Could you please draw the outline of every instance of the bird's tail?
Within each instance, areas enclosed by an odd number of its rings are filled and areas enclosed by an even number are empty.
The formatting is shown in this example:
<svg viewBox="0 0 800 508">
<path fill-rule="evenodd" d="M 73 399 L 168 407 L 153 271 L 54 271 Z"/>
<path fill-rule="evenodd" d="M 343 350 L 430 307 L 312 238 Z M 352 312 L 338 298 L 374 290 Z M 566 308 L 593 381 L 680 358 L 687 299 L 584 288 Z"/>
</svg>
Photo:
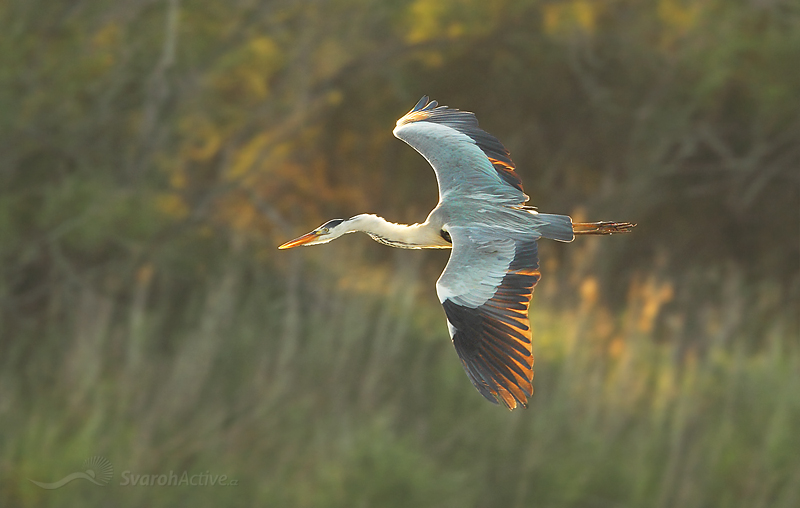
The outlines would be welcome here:
<svg viewBox="0 0 800 508">
<path fill-rule="evenodd" d="M 603 222 L 585 223 L 573 223 L 572 226 L 574 235 L 607 235 L 631 232 L 629 231 L 637 225 L 629 222 L 621 222 L 601 221 Z"/>
<path fill-rule="evenodd" d="M 565 215 L 561 215 L 538 213 L 534 213 L 536 229 L 541 237 L 566 242 L 570 242 L 574 239 L 573 232 L 573 226 L 571 218 Z"/>
</svg>

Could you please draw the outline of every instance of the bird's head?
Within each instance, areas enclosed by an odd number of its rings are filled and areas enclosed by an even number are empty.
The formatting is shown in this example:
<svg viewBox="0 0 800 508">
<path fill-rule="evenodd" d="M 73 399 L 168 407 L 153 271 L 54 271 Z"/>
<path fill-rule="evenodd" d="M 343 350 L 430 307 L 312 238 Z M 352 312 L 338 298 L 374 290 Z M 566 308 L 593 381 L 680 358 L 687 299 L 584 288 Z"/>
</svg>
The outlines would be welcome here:
<svg viewBox="0 0 800 508">
<path fill-rule="evenodd" d="M 299 246 L 304 246 L 317 245 L 327 243 L 347 233 L 352 232 L 348 227 L 350 220 L 338 219 L 333 219 L 328 221 L 312 231 L 304 235 L 283 244 L 278 247 L 278 249 L 287 249 Z"/>
</svg>

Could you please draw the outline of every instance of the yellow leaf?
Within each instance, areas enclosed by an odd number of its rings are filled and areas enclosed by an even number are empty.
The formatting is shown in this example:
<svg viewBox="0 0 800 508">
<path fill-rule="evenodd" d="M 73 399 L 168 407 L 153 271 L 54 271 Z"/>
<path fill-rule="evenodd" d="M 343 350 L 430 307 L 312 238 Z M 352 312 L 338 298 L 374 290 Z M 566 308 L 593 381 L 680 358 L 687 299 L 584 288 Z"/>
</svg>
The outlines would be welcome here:
<svg viewBox="0 0 800 508">
<path fill-rule="evenodd" d="M 93 35 L 91 42 L 95 49 L 105 49 L 111 46 L 116 46 L 120 39 L 120 28 L 116 23 L 112 22 L 104 26 Z"/>
<path fill-rule="evenodd" d="M 189 140 L 183 150 L 184 153 L 187 158 L 200 162 L 209 160 L 217 154 L 222 144 L 222 133 L 209 121 L 203 117 L 193 116 L 182 121 L 182 129 L 186 134 Z"/>
<path fill-rule="evenodd" d="M 684 5 L 680 0 L 659 0 L 657 12 L 660 18 L 665 24 L 677 30 L 678 33 L 683 34 L 693 27 L 698 17 L 700 10 L 700 6 L 695 3 Z"/>
<path fill-rule="evenodd" d="M 574 32 L 579 32 L 587 34 L 594 34 L 596 27 L 596 20 L 603 6 L 601 2 L 585 0 L 573 0 L 572 2 L 544 4 L 542 7 L 543 11 L 543 26 L 545 33 L 553 35 L 562 34 L 568 34 Z"/>
<path fill-rule="evenodd" d="M 264 133 L 255 136 L 234 154 L 232 165 L 227 176 L 233 179 L 240 178 L 253 169 L 253 167 L 263 155 L 269 141 L 269 135 Z"/>
<path fill-rule="evenodd" d="M 156 197 L 156 208 L 164 214 L 179 220 L 188 216 L 189 212 L 189 207 L 181 196 L 176 193 L 164 193 Z"/>
</svg>

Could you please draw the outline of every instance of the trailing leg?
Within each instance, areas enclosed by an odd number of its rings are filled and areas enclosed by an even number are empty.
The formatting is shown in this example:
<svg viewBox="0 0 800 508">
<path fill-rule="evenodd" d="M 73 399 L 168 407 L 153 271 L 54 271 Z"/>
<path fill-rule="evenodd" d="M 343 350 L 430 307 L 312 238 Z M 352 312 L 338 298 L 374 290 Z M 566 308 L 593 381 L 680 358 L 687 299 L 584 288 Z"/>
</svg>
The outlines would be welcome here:
<svg viewBox="0 0 800 508">
<path fill-rule="evenodd" d="M 603 222 L 585 223 L 573 223 L 573 231 L 575 235 L 607 235 L 619 233 L 627 233 L 637 225 L 627 222 L 621 222 L 601 221 Z"/>
</svg>

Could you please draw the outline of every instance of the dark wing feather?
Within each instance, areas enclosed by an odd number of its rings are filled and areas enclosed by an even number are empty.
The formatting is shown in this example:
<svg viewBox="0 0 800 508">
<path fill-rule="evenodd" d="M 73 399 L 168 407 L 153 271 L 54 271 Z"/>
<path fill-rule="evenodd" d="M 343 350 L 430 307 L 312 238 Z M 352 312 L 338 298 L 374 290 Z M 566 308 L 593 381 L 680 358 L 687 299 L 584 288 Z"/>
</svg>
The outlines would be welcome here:
<svg viewBox="0 0 800 508">
<path fill-rule="evenodd" d="M 453 252 L 447 267 L 437 283 L 437 290 L 446 314 L 454 346 L 470 380 L 483 396 L 494 403 L 501 401 L 510 409 L 525 405 L 532 394 L 533 362 L 530 326 L 528 312 L 534 287 L 540 278 L 538 267 L 537 245 L 535 240 L 491 240 L 474 228 L 452 228 Z"/>
</svg>

